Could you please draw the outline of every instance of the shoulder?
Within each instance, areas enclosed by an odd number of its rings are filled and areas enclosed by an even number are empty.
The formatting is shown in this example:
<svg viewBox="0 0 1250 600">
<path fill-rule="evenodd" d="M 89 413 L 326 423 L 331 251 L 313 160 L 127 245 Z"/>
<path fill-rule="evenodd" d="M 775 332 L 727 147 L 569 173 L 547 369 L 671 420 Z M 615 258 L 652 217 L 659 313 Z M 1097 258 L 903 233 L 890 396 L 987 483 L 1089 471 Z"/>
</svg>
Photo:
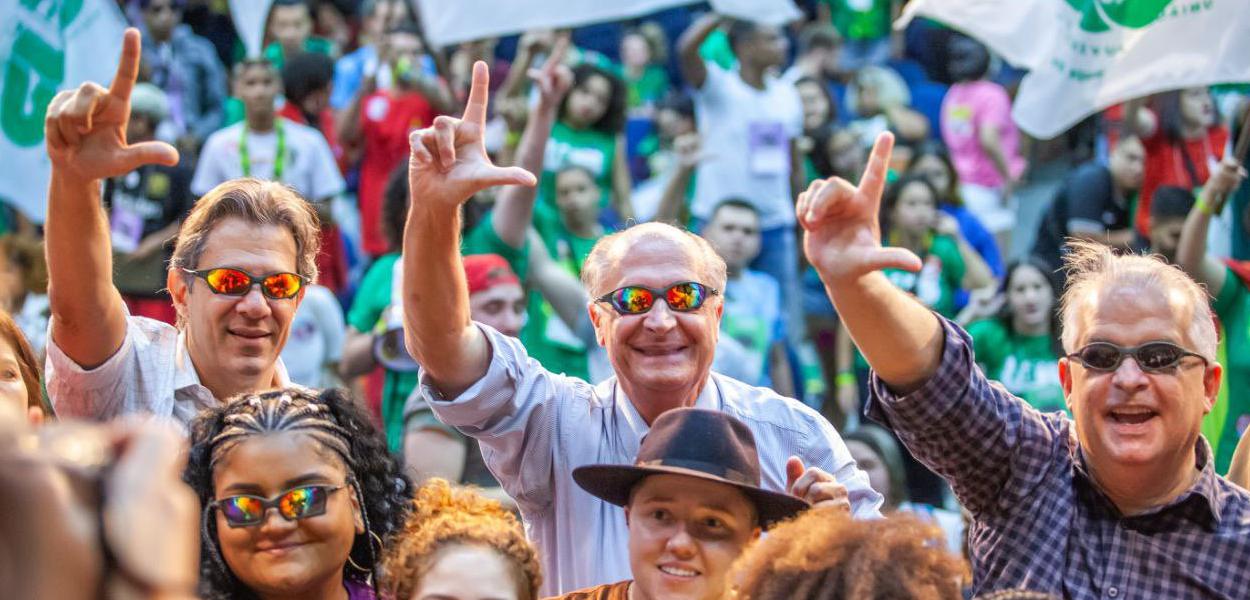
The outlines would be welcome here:
<svg viewBox="0 0 1250 600">
<path fill-rule="evenodd" d="M 325 144 L 325 139 L 321 132 L 309 126 L 286 119 L 283 124 L 293 142 L 312 144 Z"/>
<path fill-rule="evenodd" d="M 610 584 L 606 584 L 574 591 L 560 596 L 548 600 L 622 600 L 628 597 L 628 590 L 633 580 Z"/>
<path fill-rule="evenodd" d="M 746 422 L 757 436 L 763 434 L 790 437 L 798 436 L 805 439 L 824 436 L 832 427 L 822 415 L 798 400 L 780 395 L 768 388 L 753 386 L 735 379 L 713 372 L 711 376 L 711 384 L 717 385 L 721 394 L 723 409 Z"/>
<path fill-rule="evenodd" d="M 929 249 L 930 253 L 935 254 L 945 262 L 951 259 L 952 255 L 958 258 L 958 244 L 953 237 L 943 234 L 935 234 Z"/>
<path fill-rule="evenodd" d="M 220 151 L 220 148 L 226 145 L 231 145 L 238 144 L 243 125 L 241 122 L 224 127 L 210 134 L 205 142 L 201 157 L 207 155 L 211 157 L 211 151 Z"/>
</svg>

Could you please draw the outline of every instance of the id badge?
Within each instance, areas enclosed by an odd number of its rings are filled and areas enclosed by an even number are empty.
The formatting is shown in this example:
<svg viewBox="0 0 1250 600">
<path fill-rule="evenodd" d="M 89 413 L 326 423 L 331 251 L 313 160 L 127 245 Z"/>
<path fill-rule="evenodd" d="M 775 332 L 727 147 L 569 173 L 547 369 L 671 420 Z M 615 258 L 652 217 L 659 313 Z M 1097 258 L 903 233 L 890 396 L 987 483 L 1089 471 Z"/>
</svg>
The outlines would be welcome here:
<svg viewBox="0 0 1250 600">
<path fill-rule="evenodd" d="M 122 253 L 131 253 L 137 249 L 142 239 L 144 224 L 143 218 L 138 212 L 127 206 L 125 201 L 113 203 L 110 218 L 111 241 L 114 249 Z"/>
<path fill-rule="evenodd" d="M 748 143 L 750 168 L 752 173 L 756 175 L 778 175 L 788 172 L 789 162 L 789 154 L 787 150 L 787 142 L 782 123 L 774 121 L 768 122 L 753 122 L 749 124 L 749 139 Z"/>
</svg>

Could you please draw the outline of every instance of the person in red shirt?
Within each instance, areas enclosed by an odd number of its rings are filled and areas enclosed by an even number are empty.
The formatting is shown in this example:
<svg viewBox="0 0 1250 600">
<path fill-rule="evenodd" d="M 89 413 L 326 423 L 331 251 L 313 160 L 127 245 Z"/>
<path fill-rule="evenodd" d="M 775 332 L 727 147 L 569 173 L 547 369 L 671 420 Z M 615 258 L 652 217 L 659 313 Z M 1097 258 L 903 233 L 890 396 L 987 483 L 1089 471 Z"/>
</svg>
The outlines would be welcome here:
<svg viewBox="0 0 1250 600">
<path fill-rule="evenodd" d="M 358 194 L 364 251 L 372 257 L 387 253 L 389 245 L 380 221 L 383 193 L 389 176 L 395 167 L 409 156 L 408 132 L 429 126 L 438 112 L 436 107 L 450 104 L 450 92 L 443 82 L 424 75 L 419 67 L 423 48 L 415 25 L 404 23 L 387 32 L 380 58 L 386 68 L 391 69 L 393 85 L 389 90 L 377 90 L 376 74 L 367 74 L 356 96 L 344 113 L 339 126 L 339 140 L 345 146 L 362 150 Z"/>
<path fill-rule="evenodd" d="M 1157 188 L 1168 185 L 1191 189 L 1199 188 L 1210 176 L 1213 165 L 1218 165 L 1224 154 L 1229 135 L 1227 128 L 1220 124 L 1210 92 L 1206 87 L 1195 87 L 1158 94 L 1152 98 L 1152 110 L 1144 110 L 1145 99 L 1128 102 L 1125 108 L 1125 120 L 1141 137 L 1146 148 L 1145 171 L 1135 218 L 1135 228 L 1145 237 L 1149 237 L 1150 229 L 1151 200 Z"/>
</svg>

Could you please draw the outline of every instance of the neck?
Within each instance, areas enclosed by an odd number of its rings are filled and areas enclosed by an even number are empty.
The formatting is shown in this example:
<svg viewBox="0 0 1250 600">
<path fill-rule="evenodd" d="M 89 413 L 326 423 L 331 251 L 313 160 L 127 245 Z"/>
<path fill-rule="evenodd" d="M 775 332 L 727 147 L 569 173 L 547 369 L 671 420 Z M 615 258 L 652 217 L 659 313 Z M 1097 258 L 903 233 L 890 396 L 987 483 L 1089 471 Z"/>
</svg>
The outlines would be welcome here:
<svg viewBox="0 0 1250 600">
<path fill-rule="evenodd" d="M 626 73 L 630 76 L 636 78 L 640 76 L 644 72 L 646 65 L 642 64 L 643 65 L 627 65 L 625 68 Z"/>
<path fill-rule="evenodd" d="M 1181 131 L 1181 135 L 1185 140 L 1201 139 L 1206 133 L 1206 128 L 1200 125 L 1182 124 Z"/>
<path fill-rule="evenodd" d="M 741 78 L 750 86 L 757 89 L 764 89 L 764 77 L 765 69 L 764 67 L 742 62 L 739 69 Z"/>
<path fill-rule="evenodd" d="M 259 593 L 255 594 L 262 600 L 294 600 L 298 599 L 309 600 L 348 600 L 348 594 L 343 582 L 342 570 L 337 570 L 334 575 L 323 582 L 314 584 L 308 588 L 297 590 L 292 590 L 275 593 Z"/>
<path fill-rule="evenodd" d="M 259 133 L 264 133 L 273 129 L 276 119 L 273 112 L 262 114 L 254 112 L 248 112 L 245 119 L 247 129 L 251 131 Z"/>
<path fill-rule="evenodd" d="M 158 33 L 153 33 L 149 30 L 149 35 L 153 41 L 159 44 L 165 43 L 169 42 L 172 37 L 172 29 L 165 32 Z"/>
<path fill-rule="evenodd" d="M 919 255 L 924 253 L 924 245 L 925 233 L 920 233 L 903 230 L 899 230 L 896 238 L 899 246 L 910 250 Z"/>
<path fill-rule="evenodd" d="M 1031 336 L 1047 334 L 1050 330 L 1049 322 L 1045 320 L 1034 323 L 1029 323 L 1024 321 L 1018 316 L 1013 316 L 1012 323 L 1012 327 L 1018 334 Z"/>
<path fill-rule="evenodd" d="M 1107 496 L 1123 516 L 1134 516 L 1168 504 L 1192 487 L 1200 473 L 1195 467 L 1195 456 L 1194 445 L 1190 444 L 1190 451 L 1179 458 L 1179 463 L 1145 467 L 1128 472 L 1111 474 L 1097 470 L 1087 457 L 1086 465 L 1092 477 L 1101 491 Z"/>
<path fill-rule="evenodd" d="M 244 378 L 234 374 L 214 372 L 210 372 L 199 367 L 204 361 L 198 361 L 188 345 L 188 354 L 201 384 L 211 392 L 214 398 L 223 401 L 239 394 L 269 389 L 274 386 L 276 375 L 276 363 L 253 378 Z"/>
<path fill-rule="evenodd" d="M 695 406 L 697 399 L 708 379 L 708 374 L 706 370 L 694 383 L 677 389 L 646 389 L 633 386 L 631 382 L 618 378 L 618 383 L 645 422 L 649 425 L 664 412 L 676 408 Z"/>
</svg>

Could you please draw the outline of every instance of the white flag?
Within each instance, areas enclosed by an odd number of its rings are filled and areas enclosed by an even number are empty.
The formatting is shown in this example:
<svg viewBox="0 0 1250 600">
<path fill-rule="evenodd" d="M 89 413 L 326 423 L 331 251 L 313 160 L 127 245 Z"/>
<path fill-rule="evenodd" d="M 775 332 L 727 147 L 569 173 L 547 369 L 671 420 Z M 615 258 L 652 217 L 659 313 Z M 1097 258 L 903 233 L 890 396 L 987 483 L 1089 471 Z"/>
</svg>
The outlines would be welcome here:
<svg viewBox="0 0 1250 600">
<path fill-rule="evenodd" d="M 247 57 L 252 58 L 260 57 L 263 50 L 263 42 L 265 34 L 265 26 L 273 0 L 230 0 L 229 4 L 232 20 L 244 46 Z"/>
<path fill-rule="evenodd" d="M 1012 114 L 1020 128 L 1036 138 L 1047 139 L 1058 135 L 1091 114 L 1127 100 L 1170 89 L 1250 81 L 1250 0 L 911 0 L 897 26 L 902 27 L 915 16 L 926 16 L 969 34 L 1012 63 L 1030 71 L 1021 83 Z"/>
<path fill-rule="evenodd" d="M 58 91 L 75 87 L 88 80 L 107 86 L 114 75 L 126 23 L 114 0 L 2 0 L 0 5 L 0 126 L 0 199 L 14 206 L 37 224 L 44 221 L 50 164 L 44 141 L 44 119 L 47 106 Z"/>
<path fill-rule="evenodd" d="M 696 3 L 696 0 L 416 0 L 427 39 L 436 47 L 483 38 L 515 34 L 534 29 L 574 27 L 594 23 L 630 19 L 668 8 Z M 802 16 L 791 0 L 711 0 L 712 9 L 724 15 L 775 25 L 779 25 Z"/>
</svg>

